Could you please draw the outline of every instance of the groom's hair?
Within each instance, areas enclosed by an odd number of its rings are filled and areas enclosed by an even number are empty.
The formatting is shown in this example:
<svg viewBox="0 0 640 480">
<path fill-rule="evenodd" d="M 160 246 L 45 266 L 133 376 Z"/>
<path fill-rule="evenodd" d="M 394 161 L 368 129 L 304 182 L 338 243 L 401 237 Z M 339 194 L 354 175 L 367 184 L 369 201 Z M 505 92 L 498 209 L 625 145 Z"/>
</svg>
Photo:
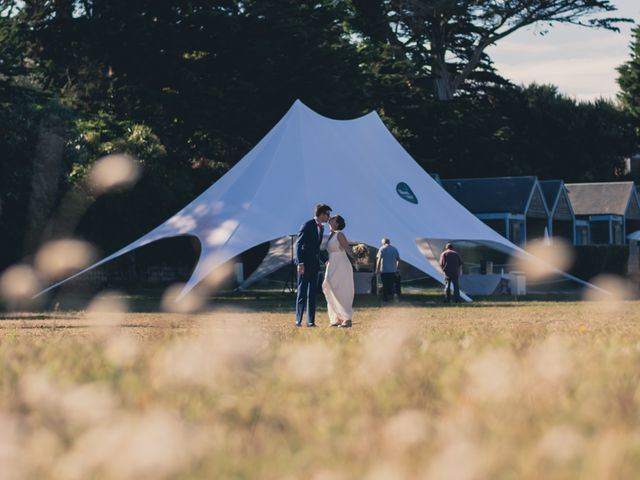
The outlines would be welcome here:
<svg viewBox="0 0 640 480">
<path fill-rule="evenodd" d="M 315 216 L 317 217 L 321 214 L 325 214 L 323 213 L 329 214 L 332 210 L 332 208 L 326 204 L 322 203 L 320 203 L 316 205 L 315 210 Z"/>
<path fill-rule="evenodd" d="M 342 230 L 345 228 L 346 224 L 346 223 L 343 217 L 339 215 L 336 215 L 335 217 L 337 230 Z"/>
</svg>

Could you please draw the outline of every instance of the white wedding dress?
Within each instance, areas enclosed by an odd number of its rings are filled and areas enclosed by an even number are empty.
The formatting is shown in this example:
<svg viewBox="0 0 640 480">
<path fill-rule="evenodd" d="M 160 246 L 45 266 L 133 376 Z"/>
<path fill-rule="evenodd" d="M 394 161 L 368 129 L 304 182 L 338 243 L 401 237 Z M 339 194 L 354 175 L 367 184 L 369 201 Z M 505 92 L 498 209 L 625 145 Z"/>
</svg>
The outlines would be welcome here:
<svg viewBox="0 0 640 480">
<path fill-rule="evenodd" d="M 352 319 L 352 305 L 354 297 L 354 283 L 352 266 L 346 253 L 340 244 L 336 233 L 329 240 L 326 247 L 329 254 L 329 258 L 322 287 L 327 303 L 328 314 L 331 325 L 339 324 Z"/>
</svg>

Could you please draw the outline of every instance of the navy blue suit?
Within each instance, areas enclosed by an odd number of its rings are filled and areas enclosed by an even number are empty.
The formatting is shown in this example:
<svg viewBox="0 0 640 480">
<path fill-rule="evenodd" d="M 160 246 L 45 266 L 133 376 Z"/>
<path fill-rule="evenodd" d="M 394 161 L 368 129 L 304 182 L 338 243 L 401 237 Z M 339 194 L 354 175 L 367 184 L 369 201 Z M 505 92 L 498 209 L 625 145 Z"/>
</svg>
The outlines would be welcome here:
<svg viewBox="0 0 640 480">
<path fill-rule="evenodd" d="M 320 264 L 320 249 L 323 233 L 323 226 L 318 234 L 317 222 L 313 219 L 301 225 L 295 245 L 296 264 L 304 263 L 304 274 L 298 274 L 298 281 L 296 305 L 296 323 L 300 326 L 306 303 L 307 315 L 307 325 L 315 325 L 316 294 Z"/>
</svg>

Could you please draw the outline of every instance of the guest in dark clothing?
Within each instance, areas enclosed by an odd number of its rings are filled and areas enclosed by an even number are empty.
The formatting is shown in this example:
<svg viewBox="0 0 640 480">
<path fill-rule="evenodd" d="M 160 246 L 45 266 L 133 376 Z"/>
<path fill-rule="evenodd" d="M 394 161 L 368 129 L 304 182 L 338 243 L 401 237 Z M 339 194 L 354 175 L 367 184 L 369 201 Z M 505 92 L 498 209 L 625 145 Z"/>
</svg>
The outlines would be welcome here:
<svg viewBox="0 0 640 480">
<path fill-rule="evenodd" d="M 463 264 L 463 260 L 459 253 L 455 251 L 451 243 L 446 243 L 445 250 L 440 257 L 440 266 L 444 274 L 445 282 L 445 287 L 444 291 L 445 295 L 445 302 L 449 304 L 451 297 L 451 287 L 453 284 L 454 296 L 454 301 L 458 304 L 460 300 L 459 277 Z"/>
<path fill-rule="evenodd" d="M 382 245 L 378 252 L 376 262 L 376 273 L 381 275 L 381 277 L 383 288 L 383 302 L 387 302 L 389 299 L 393 299 L 395 287 L 397 281 L 400 258 L 398 250 L 390 244 L 390 240 L 386 237 L 382 239 Z"/>
</svg>

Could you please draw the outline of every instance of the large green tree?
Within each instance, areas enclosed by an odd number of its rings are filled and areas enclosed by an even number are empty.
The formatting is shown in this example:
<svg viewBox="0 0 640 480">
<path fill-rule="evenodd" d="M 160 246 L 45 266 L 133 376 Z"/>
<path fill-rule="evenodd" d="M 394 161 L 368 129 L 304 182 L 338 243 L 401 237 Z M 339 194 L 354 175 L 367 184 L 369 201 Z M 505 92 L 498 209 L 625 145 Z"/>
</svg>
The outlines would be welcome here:
<svg viewBox="0 0 640 480">
<path fill-rule="evenodd" d="M 535 24 L 540 24 L 546 27 L 559 23 L 617 30 L 617 23 L 632 20 L 596 15 L 615 11 L 616 7 L 608 0 L 387 0 L 352 0 L 355 10 L 355 17 L 362 17 L 355 23 L 363 34 L 372 40 L 386 42 L 403 48 L 417 69 L 432 80 L 436 97 L 441 100 L 451 100 L 464 85 L 478 81 L 478 71 L 485 73 L 479 79 L 493 73 L 486 49 L 521 28 Z"/>
<path fill-rule="evenodd" d="M 559 178 L 568 182 L 615 181 L 624 173 L 624 160 L 633 154 L 637 139 L 633 126 L 633 118 L 620 107 L 609 101 L 601 99 L 590 102 L 579 102 L 559 93 L 555 86 L 533 85 L 525 88 L 518 104 L 510 106 L 518 109 L 512 115 L 511 127 L 513 135 L 512 141 L 514 157 L 522 174 L 533 173 L 543 178 Z"/>
<path fill-rule="evenodd" d="M 68 146 L 73 156 L 68 159 L 66 177 L 67 189 L 82 181 L 82 173 L 100 155 L 114 151 L 114 145 L 138 155 L 144 166 L 144 176 L 133 192 L 108 195 L 89 208 L 80 233 L 107 243 L 117 235 L 96 231 L 100 224 L 90 219 L 111 211 L 115 222 L 132 194 L 139 199 L 140 208 L 128 208 L 132 236 L 165 218 L 225 173 L 275 122 L 297 98 L 329 116 L 352 117 L 366 110 L 365 77 L 359 64 L 362 59 L 345 25 L 345 5 L 333 1 L 289 0 L 249 1 L 160 0 L 133 2 L 122 0 L 31 0 L 27 2 L 5 2 L 7 25 L 12 33 L 15 64 L 31 85 L 59 98 L 74 109 L 76 116 L 68 133 Z M 131 128 L 148 133 L 143 140 L 162 145 L 165 155 L 150 155 L 130 142 Z M 49 178 L 53 186 L 59 180 L 54 175 Z"/>
<path fill-rule="evenodd" d="M 82 235 L 109 252 L 162 221 L 230 169 L 283 114 L 297 97 L 322 114 L 337 118 L 351 118 L 375 108 L 400 141 L 427 171 L 450 177 L 533 174 L 579 181 L 612 179 L 629 147 L 630 116 L 605 101 L 584 105 L 562 96 L 552 87 L 518 87 L 499 77 L 481 45 L 502 10 L 505 22 L 495 32 L 503 32 L 534 18 L 589 25 L 588 14 L 612 11 L 608 1 L 520 1 L 281 0 L 0 0 L 0 231 L 0 251 L 17 260 L 30 230 Z M 119 151 L 133 154 L 144 168 L 142 177 L 132 190 L 114 192 L 95 198 L 82 186 L 85 174 L 97 157 Z M 616 18 L 595 21 L 594 27 L 615 28 Z M 438 71 L 438 56 L 447 65 L 443 74 Z"/>
<path fill-rule="evenodd" d="M 630 59 L 618 68 L 619 75 L 618 82 L 621 90 L 619 94 L 619 98 L 623 106 L 636 117 L 640 121 L 640 25 L 633 30 L 632 40 L 630 46 L 631 53 Z"/>
<path fill-rule="evenodd" d="M 85 111 L 96 113 L 102 111 L 149 125 L 167 148 L 172 162 L 214 171 L 231 166 L 284 112 L 296 97 L 332 116 L 352 116 L 366 109 L 359 55 L 345 26 L 346 6 L 332 1 L 290 0 L 251 1 L 158 0 L 134 2 L 87 0 L 73 3 L 74 16 L 43 15 L 31 23 L 24 36 L 33 47 L 46 84 L 70 98 Z"/>
</svg>

